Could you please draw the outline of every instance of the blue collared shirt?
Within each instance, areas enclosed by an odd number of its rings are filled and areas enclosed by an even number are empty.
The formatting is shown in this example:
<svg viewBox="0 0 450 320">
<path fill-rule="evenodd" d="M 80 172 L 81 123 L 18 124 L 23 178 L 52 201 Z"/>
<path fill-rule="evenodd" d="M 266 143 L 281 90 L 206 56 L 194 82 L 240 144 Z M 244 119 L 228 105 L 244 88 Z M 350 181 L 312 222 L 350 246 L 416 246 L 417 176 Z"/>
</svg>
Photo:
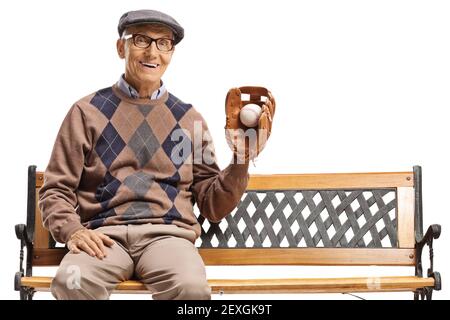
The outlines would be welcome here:
<svg viewBox="0 0 450 320">
<path fill-rule="evenodd" d="M 123 74 L 119 79 L 120 80 L 116 83 L 120 90 L 121 90 L 128 96 L 131 98 L 135 99 L 139 98 L 139 94 L 137 90 L 126 81 Z M 161 80 L 161 84 L 160 88 L 153 92 L 151 96 L 149 96 L 149 99 L 152 100 L 158 99 L 167 91 L 163 82 Z"/>
</svg>

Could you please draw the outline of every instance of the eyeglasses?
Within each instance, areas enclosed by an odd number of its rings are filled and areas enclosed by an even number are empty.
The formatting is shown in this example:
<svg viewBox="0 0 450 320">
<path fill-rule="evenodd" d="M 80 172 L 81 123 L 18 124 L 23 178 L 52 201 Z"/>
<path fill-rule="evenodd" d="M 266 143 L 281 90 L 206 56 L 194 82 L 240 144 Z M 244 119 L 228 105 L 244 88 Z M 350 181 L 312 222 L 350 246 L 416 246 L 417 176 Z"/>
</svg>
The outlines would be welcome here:
<svg viewBox="0 0 450 320">
<path fill-rule="evenodd" d="M 173 50 L 174 44 L 174 40 L 172 39 L 166 38 L 162 38 L 154 39 L 148 36 L 140 34 L 131 34 L 127 35 L 124 35 L 122 38 L 126 40 L 132 38 L 133 42 L 134 45 L 139 48 L 145 49 L 150 47 L 153 41 L 155 41 L 157 49 L 163 52 L 169 52 Z"/>
</svg>

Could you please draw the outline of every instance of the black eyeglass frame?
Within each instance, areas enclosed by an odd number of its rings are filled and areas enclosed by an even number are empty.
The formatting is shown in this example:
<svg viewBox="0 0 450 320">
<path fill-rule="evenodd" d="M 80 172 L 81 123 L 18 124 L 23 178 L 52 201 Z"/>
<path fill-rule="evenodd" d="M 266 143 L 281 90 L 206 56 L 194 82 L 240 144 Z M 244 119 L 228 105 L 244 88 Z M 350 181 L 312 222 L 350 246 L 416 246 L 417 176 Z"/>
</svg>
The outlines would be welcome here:
<svg viewBox="0 0 450 320">
<path fill-rule="evenodd" d="M 135 34 L 122 35 L 122 39 L 127 40 L 131 38 L 135 46 L 142 49 L 146 49 L 150 47 L 153 42 L 155 42 L 158 50 L 164 52 L 168 52 L 172 51 L 175 45 L 174 44 L 174 39 L 166 38 L 159 38 L 155 39 L 146 35 L 137 33 Z M 170 41 L 171 47 L 169 50 L 162 50 L 160 47 L 159 40 L 166 40 Z M 147 46 L 143 47 L 136 44 L 136 40 L 135 39 L 139 36 L 143 37 L 147 39 Z"/>
</svg>

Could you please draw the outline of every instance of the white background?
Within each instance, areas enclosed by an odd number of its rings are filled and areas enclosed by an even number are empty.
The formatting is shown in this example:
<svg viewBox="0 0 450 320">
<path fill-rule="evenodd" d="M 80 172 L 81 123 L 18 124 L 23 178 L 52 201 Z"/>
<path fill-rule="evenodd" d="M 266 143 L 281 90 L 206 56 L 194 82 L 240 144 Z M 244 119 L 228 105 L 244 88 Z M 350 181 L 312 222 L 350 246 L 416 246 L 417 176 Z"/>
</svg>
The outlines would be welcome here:
<svg viewBox="0 0 450 320">
<path fill-rule="evenodd" d="M 169 90 L 184 101 L 194 104 L 208 122 L 221 167 L 227 164 L 231 156 L 224 137 L 224 100 L 228 88 L 245 85 L 261 85 L 270 89 L 278 102 L 272 137 L 250 173 L 291 173 L 409 171 L 414 164 L 423 166 L 424 229 L 434 222 L 442 225 L 442 237 L 435 242 L 435 269 L 443 274 L 444 289 L 434 295 L 434 299 L 448 299 L 450 295 L 445 285 L 450 276 L 447 250 L 450 243 L 448 194 L 450 157 L 448 150 L 450 133 L 448 116 L 450 75 L 450 4 L 446 1 L 233 1 L 18 1 L 0 1 L 1 53 L 1 172 L 0 197 L 2 259 L 0 277 L 0 298 L 17 299 L 19 294 L 13 291 L 13 274 L 18 270 L 19 244 L 14 234 L 14 224 L 25 222 L 27 165 L 34 164 L 42 171 L 46 167 L 57 131 L 68 109 L 78 98 L 115 83 L 125 66 L 116 54 L 117 22 L 123 12 L 143 8 L 156 9 L 169 13 L 184 26 L 186 36 L 177 48 L 164 80 Z M 317 276 L 381 274 L 414 273 L 410 268 L 336 268 L 299 268 L 272 269 L 266 276 Z M 249 295 L 212 298 L 311 299 L 355 299 L 351 296 L 337 295 Z M 207 269 L 210 277 L 262 276 L 259 268 L 239 270 L 212 267 Z M 412 293 L 360 295 L 371 299 L 411 299 Z M 51 299 L 50 293 L 37 293 L 36 299 Z M 124 295 L 115 298 L 149 298 Z M 50 274 L 55 269 L 45 269 L 42 274 Z"/>
</svg>

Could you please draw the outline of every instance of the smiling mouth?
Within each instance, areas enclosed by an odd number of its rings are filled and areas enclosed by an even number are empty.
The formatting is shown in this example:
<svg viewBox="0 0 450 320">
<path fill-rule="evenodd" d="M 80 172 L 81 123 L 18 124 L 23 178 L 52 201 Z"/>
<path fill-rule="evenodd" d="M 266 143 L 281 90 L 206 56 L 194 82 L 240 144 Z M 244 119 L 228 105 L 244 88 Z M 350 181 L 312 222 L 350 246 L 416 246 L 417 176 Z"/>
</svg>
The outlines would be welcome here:
<svg viewBox="0 0 450 320">
<path fill-rule="evenodd" d="M 153 69 L 159 67 L 159 64 L 147 63 L 140 61 L 140 64 L 148 68 L 152 68 Z"/>
</svg>

